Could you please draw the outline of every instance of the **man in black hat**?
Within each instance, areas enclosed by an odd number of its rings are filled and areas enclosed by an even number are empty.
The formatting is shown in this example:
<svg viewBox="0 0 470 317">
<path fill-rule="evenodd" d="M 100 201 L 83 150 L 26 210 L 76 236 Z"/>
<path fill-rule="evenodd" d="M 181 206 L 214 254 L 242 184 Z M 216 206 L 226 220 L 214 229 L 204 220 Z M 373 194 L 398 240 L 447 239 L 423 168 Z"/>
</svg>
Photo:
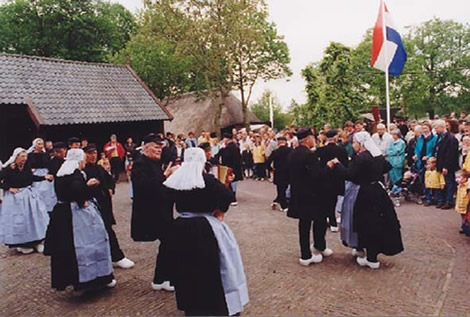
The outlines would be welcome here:
<svg viewBox="0 0 470 317">
<path fill-rule="evenodd" d="M 172 205 L 168 198 L 168 194 L 163 184 L 166 179 L 174 171 L 170 163 L 168 168 L 164 172 L 161 160 L 162 150 L 164 144 L 164 140 L 155 134 L 149 134 L 143 138 L 143 155 L 137 159 L 134 163 L 131 176 L 133 191 L 133 198 L 131 224 L 131 236 L 133 240 L 142 242 L 160 240 L 160 244 L 156 264 L 154 279 L 151 287 L 156 290 L 174 291 L 174 287 L 170 285 L 171 277 L 171 262 L 169 251 L 168 239 L 174 219 L 173 214 Z"/>
<path fill-rule="evenodd" d="M 288 205 L 286 197 L 286 191 L 289 184 L 289 172 L 288 157 L 292 150 L 293 149 L 287 146 L 287 141 L 286 137 L 282 136 L 277 138 L 277 144 L 278 148 L 272 152 L 267 161 L 268 168 L 273 162 L 274 175 L 274 179 L 273 181 L 276 186 L 277 192 L 277 196 L 273 202 L 271 206 L 274 210 L 278 204 L 281 211 L 287 211 Z"/>
<path fill-rule="evenodd" d="M 81 142 L 79 138 L 75 137 L 72 137 L 68 139 L 68 145 L 70 149 L 77 149 L 81 148 Z"/>
<path fill-rule="evenodd" d="M 115 187 L 115 183 L 113 177 L 104 168 L 97 164 L 97 160 L 98 154 L 96 144 L 90 144 L 83 148 L 83 149 L 86 154 L 86 165 L 84 170 L 87 180 L 92 179 L 97 179 L 98 183 L 93 187 L 90 188 L 99 206 L 99 208 L 109 239 L 112 261 L 115 266 L 125 269 L 130 268 L 134 266 L 134 262 L 125 257 L 124 253 L 120 248 L 116 235 L 112 227 L 116 222 L 113 214 L 112 197 Z"/>
<path fill-rule="evenodd" d="M 234 201 L 232 202 L 232 206 L 237 206 L 238 204 L 236 197 L 236 193 L 238 182 L 239 181 L 243 180 L 242 165 L 242 158 L 240 150 L 233 140 L 233 135 L 230 133 L 224 133 L 223 140 L 225 147 L 218 152 L 217 157 L 221 159 L 221 165 L 231 168 L 233 170 L 234 178 L 231 184 L 231 188 L 234 194 Z"/>
<path fill-rule="evenodd" d="M 49 165 L 48 167 L 49 173 L 55 177 L 58 171 L 62 165 L 65 159 L 67 153 L 68 145 L 64 142 L 57 142 L 53 144 L 53 158 L 49 161 Z"/>
<path fill-rule="evenodd" d="M 307 266 L 313 263 L 319 263 L 323 260 L 323 256 L 329 256 L 334 252 L 327 248 L 325 237 L 327 226 L 325 208 L 321 205 L 323 192 L 322 188 L 328 173 L 326 167 L 321 167 L 317 155 L 311 151 L 315 146 L 316 142 L 311 129 L 301 129 L 296 133 L 300 143 L 298 147 L 290 153 L 288 160 L 289 168 L 289 177 L 291 188 L 291 194 L 287 216 L 299 220 L 299 229 L 301 256 L 298 262 L 302 265 Z M 314 243 L 312 249 L 310 245 L 310 233 L 313 227 Z"/>
<path fill-rule="evenodd" d="M 338 232 L 338 227 L 336 217 L 336 207 L 338 196 L 344 196 L 345 188 L 345 179 L 336 175 L 332 175 L 326 179 L 324 184 L 325 194 L 323 197 L 325 207 L 327 212 L 330 229 L 333 232 Z M 328 162 L 336 158 L 345 166 L 347 166 L 349 161 L 348 155 L 345 149 L 337 145 L 337 130 L 331 130 L 326 133 L 327 140 L 324 147 L 318 149 L 317 154 L 320 159 L 320 166 L 325 168 Z"/>
</svg>

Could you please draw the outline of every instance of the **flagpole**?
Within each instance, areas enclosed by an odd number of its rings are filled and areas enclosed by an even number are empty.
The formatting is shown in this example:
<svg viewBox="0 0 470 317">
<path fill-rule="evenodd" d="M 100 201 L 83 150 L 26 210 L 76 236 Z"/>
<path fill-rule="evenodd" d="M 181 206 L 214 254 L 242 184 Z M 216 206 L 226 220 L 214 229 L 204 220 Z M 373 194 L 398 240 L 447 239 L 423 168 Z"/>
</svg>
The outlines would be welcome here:
<svg viewBox="0 0 470 317">
<path fill-rule="evenodd" d="M 274 128 L 274 116 L 273 112 L 272 97 L 270 93 L 269 98 L 269 115 L 271 124 L 271 128 Z"/>
<path fill-rule="evenodd" d="M 386 95 L 386 103 L 387 125 L 387 129 L 390 134 L 391 117 L 390 108 L 390 103 L 389 82 L 389 68 L 387 64 L 386 66 L 385 73 Z M 385 4 L 383 0 L 381 0 L 382 20 L 382 24 L 384 40 L 384 45 L 383 50 L 384 48 L 385 61 L 388 62 L 387 41 L 386 23 L 385 8 Z"/>
</svg>

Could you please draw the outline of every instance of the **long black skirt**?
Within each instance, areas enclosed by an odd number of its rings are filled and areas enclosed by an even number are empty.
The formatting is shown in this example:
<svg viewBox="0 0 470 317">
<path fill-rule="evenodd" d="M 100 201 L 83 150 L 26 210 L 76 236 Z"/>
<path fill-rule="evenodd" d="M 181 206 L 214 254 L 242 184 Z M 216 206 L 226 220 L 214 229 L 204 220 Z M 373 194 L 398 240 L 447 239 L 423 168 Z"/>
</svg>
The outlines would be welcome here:
<svg viewBox="0 0 470 317">
<path fill-rule="evenodd" d="M 353 223 L 354 229 L 358 234 L 359 246 L 376 252 L 391 256 L 399 253 L 404 250 L 401 234 L 401 227 L 393 204 L 383 187 L 378 183 L 366 185 L 361 185 L 354 208 L 354 218 Z"/>
<path fill-rule="evenodd" d="M 82 290 L 90 288 L 103 286 L 111 282 L 114 278 L 113 273 L 107 276 L 99 277 L 91 281 L 83 283 L 79 282 L 78 266 L 74 244 L 72 213 L 69 204 L 57 204 L 50 216 L 50 221 L 46 235 L 44 255 L 51 256 L 51 284 L 52 288 L 63 292 L 67 286 L 73 286 L 75 290 Z"/>
<path fill-rule="evenodd" d="M 218 242 L 208 221 L 203 217 L 196 218 L 179 218 L 175 221 L 173 233 L 171 239 L 172 259 L 174 263 L 173 279 L 176 293 L 177 306 L 179 310 L 184 311 L 186 315 L 197 316 L 226 316 L 228 313 L 220 271 L 220 263 Z"/>
</svg>

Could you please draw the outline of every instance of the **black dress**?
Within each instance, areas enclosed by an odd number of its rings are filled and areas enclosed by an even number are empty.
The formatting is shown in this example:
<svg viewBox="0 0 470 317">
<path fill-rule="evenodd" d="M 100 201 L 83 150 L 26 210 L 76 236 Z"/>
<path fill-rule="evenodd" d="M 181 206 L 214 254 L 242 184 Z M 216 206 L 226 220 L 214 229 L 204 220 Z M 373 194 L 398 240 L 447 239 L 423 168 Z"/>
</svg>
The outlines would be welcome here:
<svg viewBox="0 0 470 317">
<path fill-rule="evenodd" d="M 380 182 L 384 173 L 386 173 L 392 168 L 383 156 L 373 157 L 367 150 L 353 157 L 347 169 L 341 164 L 336 165 L 335 171 L 341 174 L 348 180 L 361 186 L 354 206 L 353 225 L 353 230 L 358 233 L 359 247 L 367 249 L 368 253 L 377 254 L 394 255 L 400 253 L 404 250 L 400 229 L 401 227 L 393 204 L 384 188 Z"/>
<path fill-rule="evenodd" d="M 185 218 L 176 218 L 171 239 L 172 260 L 174 264 L 173 279 L 176 292 L 176 297 L 178 309 L 183 311 L 188 315 L 197 316 L 214 315 L 227 315 L 228 313 L 220 271 L 219 248 L 213 231 L 207 219 L 203 217 Z M 171 196 L 179 213 L 187 212 L 196 213 L 211 213 L 217 209 L 226 212 L 233 198 L 232 192 L 211 175 L 205 173 L 204 180 L 206 185 L 205 189 L 197 189 L 189 191 L 171 191 Z"/>
<path fill-rule="evenodd" d="M 56 193 L 59 201 L 53 211 L 46 236 L 44 255 L 51 256 L 51 280 L 52 288 L 59 290 L 64 290 L 68 285 L 73 285 L 75 290 L 80 290 L 108 284 L 114 279 L 113 274 L 97 278 L 91 281 L 84 283 L 79 283 L 78 265 L 75 251 L 74 242 L 71 202 L 76 202 L 81 206 L 93 197 L 92 192 L 86 184 L 83 174 L 77 169 L 73 174 L 61 177 L 57 177 L 55 183 Z"/>
</svg>

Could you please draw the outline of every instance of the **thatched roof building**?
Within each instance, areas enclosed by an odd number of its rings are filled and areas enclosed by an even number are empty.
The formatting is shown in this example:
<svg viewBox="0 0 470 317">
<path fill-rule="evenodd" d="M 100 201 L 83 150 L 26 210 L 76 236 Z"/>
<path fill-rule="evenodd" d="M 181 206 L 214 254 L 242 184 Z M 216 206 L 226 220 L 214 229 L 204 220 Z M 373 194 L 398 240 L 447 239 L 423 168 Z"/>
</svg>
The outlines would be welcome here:
<svg viewBox="0 0 470 317">
<path fill-rule="evenodd" d="M 165 131 L 177 134 L 182 133 L 186 134 L 191 131 L 198 135 L 203 131 L 216 132 L 215 117 L 215 112 L 210 98 L 206 97 L 200 97 L 193 93 L 188 93 L 170 102 L 166 107 L 173 116 L 174 120 L 165 122 Z M 224 101 L 225 106 L 222 111 L 221 120 L 221 128 L 222 132 L 229 131 L 233 128 L 239 128 L 243 127 L 243 117 L 241 101 L 234 94 L 229 94 Z M 248 109 L 248 117 L 251 124 L 256 124 L 263 123 Z"/>
</svg>

